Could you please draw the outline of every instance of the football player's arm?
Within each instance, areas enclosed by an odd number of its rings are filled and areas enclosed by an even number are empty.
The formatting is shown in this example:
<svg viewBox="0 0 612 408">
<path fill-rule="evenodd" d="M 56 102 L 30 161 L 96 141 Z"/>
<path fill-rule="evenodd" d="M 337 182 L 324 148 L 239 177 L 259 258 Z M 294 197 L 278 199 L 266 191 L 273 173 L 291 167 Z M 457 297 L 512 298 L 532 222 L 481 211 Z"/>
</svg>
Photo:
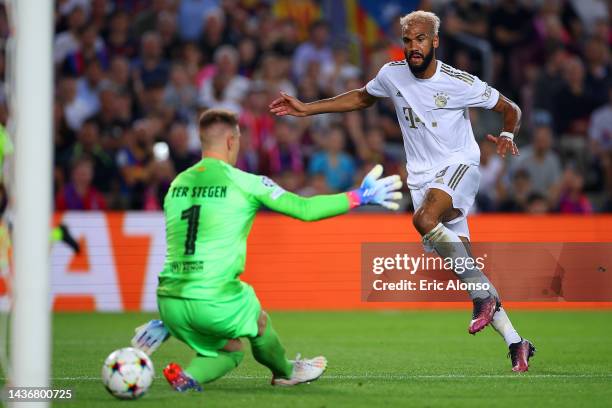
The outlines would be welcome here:
<svg viewBox="0 0 612 408">
<path fill-rule="evenodd" d="M 275 100 L 269 105 L 270 111 L 278 116 L 291 115 L 300 117 L 333 112 L 345 112 L 363 109 L 372 105 L 376 102 L 377 98 L 369 94 L 364 87 L 363 88 L 355 89 L 331 98 L 316 101 L 309 103 L 305 103 L 296 98 L 285 93 L 281 93 L 280 97 Z"/>
<path fill-rule="evenodd" d="M 305 198 L 290 192 L 283 192 L 279 197 L 275 198 L 268 194 L 257 197 L 263 205 L 272 210 L 303 221 L 314 221 L 346 213 L 351 207 L 350 200 L 346 193 L 327 195 L 322 195 Z"/>
<path fill-rule="evenodd" d="M 514 136 L 517 135 L 520 128 L 521 120 L 521 111 L 517 104 L 500 94 L 497 102 L 492 110 L 502 114 L 503 128 L 499 136 L 487 135 L 488 140 L 489 140 L 497 145 L 497 153 L 503 157 L 509 152 L 513 155 L 518 155 L 519 153 L 518 149 L 514 141 Z"/>
<path fill-rule="evenodd" d="M 397 210 L 399 206 L 396 201 L 402 199 L 402 194 L 398 191 L 402 185 L 400 178 L 396 175 L 390 176 L 380 179 L 384 168 L 377 164 L 365 177 L 359 189 L 344 193 L 327 195 L 322 195 L 306 198 L 283 190 L 280 186 L 274 185 L 256 196 L 257 200 L 262 204 L 272 210 L 303 221 L 314 221 L 343 214 L 355 207 L 368 204 L 380 205 L 390 209 Z"/>
</svg>

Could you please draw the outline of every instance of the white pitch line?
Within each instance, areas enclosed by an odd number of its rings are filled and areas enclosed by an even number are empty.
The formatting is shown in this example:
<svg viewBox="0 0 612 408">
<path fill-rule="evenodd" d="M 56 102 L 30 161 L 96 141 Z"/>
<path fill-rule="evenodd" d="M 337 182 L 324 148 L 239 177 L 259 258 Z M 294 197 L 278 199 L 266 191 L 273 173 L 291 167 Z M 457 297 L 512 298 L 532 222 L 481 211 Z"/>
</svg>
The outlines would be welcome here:
<svg viewBox="0 0 612 408">
<path fill-rule="evenodd" d="M 318 380 L 397 380 L 420 379 L 517 379 L 522 379 L 535 378 L 539 379 L 554 378 L 612 378 L 612 373 L 605 373 L 601 374 L 529 374 L 489 375 L 485 374 L 481 375 L 457 374 L 419 375 L 324 375 Z M 79 376 L 81 377 L 56 377 L 50 379 L 53 381 L 100 381 L 100 377 Z M 251 376 L 247 375 L 241 376 L 230 376 L 222 377 L 227 379 L 242 380 L 267 379 L 270 376 Z M 162 379 L 163 377 L 159 376 L 155 379 Z M 0 378 L 0 380 L 6 381 L 6 378 Z"/>
</svg>

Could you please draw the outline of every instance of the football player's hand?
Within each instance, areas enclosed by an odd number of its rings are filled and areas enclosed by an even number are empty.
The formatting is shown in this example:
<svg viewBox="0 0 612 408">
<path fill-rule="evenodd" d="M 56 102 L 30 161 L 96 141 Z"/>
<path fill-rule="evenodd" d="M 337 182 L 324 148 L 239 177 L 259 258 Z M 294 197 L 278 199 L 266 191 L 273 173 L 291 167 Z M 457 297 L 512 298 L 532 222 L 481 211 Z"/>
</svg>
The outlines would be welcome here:
<svg viewBox="0 0 612 408">
<path fill-rule="evenodd" d="M 488 140 L 496 144 L 497 148 L 497 154 L 504 158 L 505 158 L 507 152 L 509 152 L 513 155 L 520 155 L 517 147 L 513 140 L 507 137 L 499 136 L 494 136 L 488 133 L 487 138 Z"/>
<path fill-rule="evenodd" d="M 399 175 L 394 175 L 379 179 L 383 172 L 383 167 L 378 163 L 364 178 L 359 189 L 348 192 L 352 206 L 371 204 L 381 205 L 386 208 L 393 210 L 399 209 L 399 204 L 396 202 L 402 198 L 402 193 L 398 191 L 403 186 Z"/>
<path fill-rule="evenodd" d="M 170 333 L 161 320 L 152 320 L 140 326 L 135 329 L 135 334 L 131 341 L 132 346 L 141 350 L 150 355 L 157 350 L 162 343 L 170 337 Z"/>
<path fill-rule="evenodd" d="M 302 117 L 307 115 L 307 111 L 306 104 L 302 102 L 296 98 L 285 93 L 281 92 L 280 97 L 274 100 L 269 106 L 271 112 L 278 116 L 290 115 L 295 116 Z"/>
</svg>

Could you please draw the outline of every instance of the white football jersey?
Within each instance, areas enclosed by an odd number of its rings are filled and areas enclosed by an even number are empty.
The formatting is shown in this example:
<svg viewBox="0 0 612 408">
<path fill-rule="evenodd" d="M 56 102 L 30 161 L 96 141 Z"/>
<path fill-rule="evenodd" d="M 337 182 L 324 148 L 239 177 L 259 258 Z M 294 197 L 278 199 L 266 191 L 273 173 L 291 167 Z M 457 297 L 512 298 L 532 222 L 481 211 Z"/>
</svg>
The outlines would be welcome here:
<svg viewBox="0 0 612 408">
<path fill-rule="evenodd" d="M 409 188 L 416 189 L 431 181 L 437 170 L 454 163 L 479 165 L 480 153 L 478 145 L 475 140 L 468 112 L 469 107 L 493 108 L 499 99 L 499 92 L 478 78 L 463 71 L 458 70 L 438 60 L 435 74 L 429 79 L 419 79 L 414 76 L 407 64 L 406 60 L 389 62 L 382 67 L 376 77 L 367 83 L 366 90 L 371 96 L 392 98 L 403 136 L 407 164 Z"/>
</svg>

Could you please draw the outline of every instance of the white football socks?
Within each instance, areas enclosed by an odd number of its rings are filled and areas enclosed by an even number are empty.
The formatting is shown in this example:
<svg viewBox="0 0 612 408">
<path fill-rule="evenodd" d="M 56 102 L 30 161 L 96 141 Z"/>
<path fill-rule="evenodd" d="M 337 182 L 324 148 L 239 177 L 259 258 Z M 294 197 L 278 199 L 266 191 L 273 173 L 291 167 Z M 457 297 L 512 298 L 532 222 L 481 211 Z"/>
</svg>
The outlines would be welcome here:
<svg viewBox="0 0 612 408">
<path fill-rule="evenodd" d="M 455 274 L 460 281 L 464 283 L 477 283 L 489 285 L 489 290 L 467 290 L 471 299 L 479 298 L 484 299 L 491 295 L 499 299 L 498 293 L 492 284 L 479 268 L 475 266 L 475 262 L 468 252 L 466 247 L 455 232 L 447 228 L 440 222 L 435 228 L 423 236 L 423 243 L 426 249 L 433 247 L 440 256 L 445 259 L 450 258 L 455 265 L 466 265 L 466 259 L 472 259 L 473 268 L 465 268 L 464 273 L 457 273 L 455 270 Z"/>
<path fill-rule="evenodd" d="M 438 225 L 423 237 L 423 243 L 426 249 L 433 247 L 441 258 L 450 258 L 454 259 L 471 257 L 457 234 L 453 231 L 447 228 L 440 222 Z M 495 314 L 491 323 L 494 328 L 504 339 L 507 345 L 519 342 L 523 340 L 513 326 L 504 309 L 501 307 Z M 492 295 L 499 299 L 499 295 L 494 287 L 480 269 L 475 267 L 460 274 L 455 273 L 459 279 L 463 282 L 489 283 L 490 287 L 488 291 L 468 291 L 471 298 L 485 298 Z"/>
<path fill-rule="evenodd" d="M 518 333 L 514 328 L 503 307 L 500 307 L 498 311 L 494 314 L 493 319 L 491 323 L 494 328 L 504 339 L 508 346 L 513 343 L 520 342 L 522 339 Z"/>
</svg>

